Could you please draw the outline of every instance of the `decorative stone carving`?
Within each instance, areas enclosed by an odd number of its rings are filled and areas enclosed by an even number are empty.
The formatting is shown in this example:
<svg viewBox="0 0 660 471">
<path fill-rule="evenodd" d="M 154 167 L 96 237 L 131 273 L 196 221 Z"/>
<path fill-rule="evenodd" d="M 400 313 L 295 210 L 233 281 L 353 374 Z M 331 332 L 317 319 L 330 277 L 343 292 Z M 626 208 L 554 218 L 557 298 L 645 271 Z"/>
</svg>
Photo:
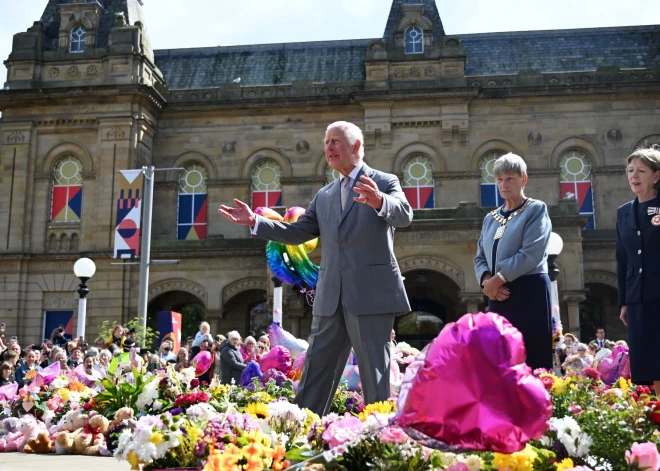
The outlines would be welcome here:
<svg viewBox="0 0 660 471">
<path fill-rule="evenodd" d="M 583 260 L 588 261 L 615 260 L 615 249 L 611 248 L 593 249 L 588 248 L 583 251 Z"/>
<path fill-rule="evenodd" d="M 568 77 L 565 79 L 565 83 L 570 84 L 574 83 L 575 81 L 576 80 L 572 77 Z"/>
<path fill-rule="evenodd" d="M 431 66 L 427 66 L 424 71 L 424 73 L 425 77 L 430 78 L 432 78 L 436 76 L 437 75 L 437 71 L 435 67 Z"/>
<path fill-rule="evenodd" d="M 194 295 L 204 302 L 205 306 L 207 303 L 207 290 L 202 286 L 189 280 L 167 280 L 155 284 L 149 289 L 148 298 L 150 301 L 163 293 L 173 291 L 184 291 Z"/>
<path fill-rule="evenodd" d="M 97 66 L 93 65 L 91 65 L 87 67 L 86 72 L 87 77 L 93 78 L 98 76 L 98 70 Z"/>
<path fill-rule="evenodd" d="M 72 310 L 78 308 L 78 299 L 74 292 L 66 293 L 43 292 L 43 310 L 49 310 L 70 309 Z M 49 333 L 45 334 L 49 336 Z"/>
<path fill-rule="evenodd" d="M 9 144 L 21 144 L 26 143 L 26 136 L 23 132 L 17 131 L 11 131 L 13 132 L 9 132 L 6 136 L 6 142 Z"/>
<path fill-rule="evenodd" d="M 460 267 L 443 260 L 428 258 L 412 258 L 403 260 L 399 265 L 400 269 L 402 273 L 408 272 L 414 270 L 433 270 L 441 273 L 449 277 L 456 282 L 459 287 L 463 288 L 463 276 Z"/>
<path fill-rule="evenodd" d="M 231 156 L 235 155 L 236 151 L 236 146 L 237 142 L 235 141 L 231 141 L 233 142 L 225 142 L 222 148 L 222 154 L 225 156 Z"/>
<path fill-rule="evenodd" d="M 310 144 L 306 141 L 304 140 L 297 143 L 296 148 L 297 153 L 303 155 L 308 153 L 310 149 Z"/>
<path fill-rule="evenodd" d="M 228 285 L 223 289 L 222 294 L 223 303 L 225 303 L 234 296 L 242 292 L 252 290 L 267 290 L 267 280 L 264 278 L 248 278 L 234 282 Z"/>
<path fill-rule="evenodd" d="M 108 140 L 117 140 L 124 139 L 125 137 L 125 131 L 122 129 L 118 127 L 114 127 L 109 130 L 106 134 L 107 141 Z"/>
<path fill-rule="evenodd" d="M 620 130 L 616 129 L 612 129 L 608 131 L 607 136 L 607 137 L 610 141 L 617 142 L 621 141 L 622 137 L 622 134 Z"/>
<path fill-rule="evenodd" d="M 512 81 L 508 79 L 506 79 L 503 81 L 503 85 L 506 86 L 510 86 L 512 85 Z"/>
<path fill-rule="evenodd" d="M 419 68 L 417 67 L 411 67 L 409 70 L 409 75 L 411 79 L 417 79 L 421 77 L 421 72 Z"/>
<path fill-rule="evenodd" d="M 265 90 L 262 95 L 264 96 L 262 97 L 266 97 L 266 98 L 271 96 L 271 92 L 269 90 Z"/>
<path fill-rule="evenodd" d="M 433 231 L 413 231 L 397 232 L 395 236 L 397 242 L 409 244 L 423 244 L 441 242 L 464 242 L 469 240 L 478 241 L 481 232 L 477 230 L 447 230 L 443 226 L 443 230 Z"/>
<path fill-rule="evenodd" d="M 539 146 L 542 142 L 542 136 L 540 133 L 536 132 L 531 132 L 528 136 L 527 140 L 530 145 Z"/>
<path fill-rule="evenodd" d="M 553 77 L 548 81 L 552 84 L 556 84 L 559 83 L 559 79 L 557 77 Z"/>
<path fill-rule="evenodd" d="M 68 79 L 75 79 L 79 78 L 80 74 L 79 70 L 77 66 L 72 66 L 68 68 L 67 73 L 66 75 Z"/>
<path fill-rule="evenodd" d="M 615 274 L 601 271 L 590 271 L 585 273 L 584 278 L 585 284 L 592 283 L 598 283 L 607 285 L 612 287 L 617 288 L 617 280 Z"/>
<path fill-rule="evenodd" d="M 277 91 L 276 95 L 280 97 L 285 95 L 286 94 L 285 90 L 281 89 L 277 90 Z"/>
<path fill-rule="evenodd" d="M 578 304 L 582 302 L 586 299 L 585 293 L 581 291 L 570 291 L 561 293 L 561 302 L 568 303 L 574 303 Z"/>
<path fill-rule="evenodd" d="M 401 67 L 399 67 L 394 69 L 393 75 L 395 79 L 403 79 L 405 76 L 405 69 Z"/>
<path fill-rule="evenodd" d="M 60 72 L 59 68 L 55 67 L 54 67 L 50 69 L 49 70 L 48 74 L 49 78 L 54 80 L 59 78 L 60 74 Z"/>
</svg>

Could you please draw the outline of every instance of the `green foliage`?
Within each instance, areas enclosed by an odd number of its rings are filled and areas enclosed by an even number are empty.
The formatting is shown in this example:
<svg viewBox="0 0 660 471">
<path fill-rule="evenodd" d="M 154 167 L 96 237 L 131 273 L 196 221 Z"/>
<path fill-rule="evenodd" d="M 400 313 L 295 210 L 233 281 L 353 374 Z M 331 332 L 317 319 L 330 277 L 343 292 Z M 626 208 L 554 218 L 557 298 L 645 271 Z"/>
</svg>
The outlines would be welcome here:
<svg viewBox="0 0 660 471">
<path fill-rule="evenodd" d="M 184 343 L 186 338 L 195 336 L 199 329 L 199 325 L 204 321 L 205 315 L 205 310 L 204 306 L 197 304 L 189 304 L 180 309 L 180 312 L 182 316 L 182 331 L 181 333 L 182 343 Z M 215 335 L 217 332 L 213 332 Z"/>
<path fill-rule="evenodd" d="M 141 348 L 150 349 L 154 348 L 154 344 L 160 336 L 159 332 L 149 327 L 143 328 L 139 323 L 139 318 L 136 317 L 123 324 L 124 329 L 135 329 L 136 333 L 137 343 Z M 112 337 L 112 333 L 115 327 L 121 324 L 116 321 L 104 320 L 100 328 L 99 337 L 105 341 L 107 341 Z"/>
<path fill-rule="evenodd" d="M 434 464 L 426 460 L 420 448 L 409 450 L 404 454 L 399 446 L 386 444 L 373 437 L 369 437 L 348 448 L 346 452 L 335 460 L 336 469 L 351 471 L 370 471 L 374 470 L 401 471 L 425 471 L 434 468 Z"/>
<path fill-rule="evenodd" d="M 364 402 L 361 394 L 348 390 L 348 383 L 344 380 L 339 384 L 331 405 L 330 413 L 335 413 L 339 415 L 342 415 L 346 413 L 359 414 L 364 408 Z"/>
<path fill-rule="evenodd" d="M 154 376 L 145 381 L 143 376 L 137 369 L 133 368 L 134 384 L 129 383 L 124 380 L 118 372 L 116 376 L 109 374 L 105 379 L 100 382 L 104 390 L 96 395 L 94 399 L 95 409 L 102 415 L 108 418 L 113 418 L 115 413 L 123 407 L 129 407 L 137 411 L 136 403 L 145 386 L 158 377 Z"/>
</svg>

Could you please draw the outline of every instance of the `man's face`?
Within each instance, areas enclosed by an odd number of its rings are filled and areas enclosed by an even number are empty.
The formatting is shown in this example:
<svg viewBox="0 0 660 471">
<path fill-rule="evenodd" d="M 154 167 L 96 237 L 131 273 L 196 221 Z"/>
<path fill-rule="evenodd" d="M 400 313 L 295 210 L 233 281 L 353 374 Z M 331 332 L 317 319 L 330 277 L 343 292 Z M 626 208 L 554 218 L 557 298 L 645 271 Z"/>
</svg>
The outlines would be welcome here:
<svg viewBox="0 0 660 471">
<path fill-rule="evenodd" d="M 209 349 L 209 343 L 208 341 L 204 341 L 200 343 L 200 351 L 208 351 Z"/>
<path fill-rule="evenodd" d="M 358 162 L 358 158 L 357 153 L 361 144 L 358 140 L 352 146 L 344 131 L 340 128 L 332 128 L 326 132 L 325 143 L 325 155 L 329 166 L 343 174 L 347 175 L 354 169 Z"/>
<path fill-rule="evenodd" d="M 80 362 L 82 355 L 81 351 L 77 349 L 71 353 L 71 360 L 75 361 L 76 362 Z"/>
<path fill-rule="evenodd" d="M 97 348 L 103 349 L 105 344 L 106 343 L 102 340 L 97 340 L 95 345 L 96 345 Z"/>
<path fill-rule="evenodd" d="M 165 353 L 169 353 L 172 351 L 173 347 L 173 345 L 171 341 L 166 341 L 164 342 L 163 343 L 163 350 Z"/>
<path fill-rule="evenodd" d="M 596 334 L 598 339 L 601 340 L 603 340 L 605 336 L 605 331 L 602 329 L 598 329 Z"/>
<path fill-rule="evenodd" d="M 20 354 L 21 348 L 20 350 L 20 345 L 17 343 L 13 343 L 9 345 L 8 349 L 17 353 L 18 354 Z"/>
</svg>

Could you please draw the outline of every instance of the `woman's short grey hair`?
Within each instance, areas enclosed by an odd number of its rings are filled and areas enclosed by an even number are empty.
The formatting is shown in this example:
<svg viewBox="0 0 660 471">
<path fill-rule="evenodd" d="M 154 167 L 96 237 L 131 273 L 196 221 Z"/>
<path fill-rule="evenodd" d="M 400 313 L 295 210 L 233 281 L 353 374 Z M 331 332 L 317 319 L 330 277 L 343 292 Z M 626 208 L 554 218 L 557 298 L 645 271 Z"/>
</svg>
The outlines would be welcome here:
<svg viewBox="0 0 660 471">
<path fill-rule="evenodd" d="M 627 165 L 630 165 L 633 161 L 638 160 L 655 172 L 660 170 L 660 145 L 656 144 L 646 147 L 642 147 L 635 150 L 627 159 Z M 660 180 L 653 187 L 658 191 L 660 191 Z"/>
<path fill-rule="evenodd" d="M 364 138 L 362 130 L 356 125 L 352 123 L 345 121 L 338 121 L 331 124 L 327 127 L 326 134 L 332 129 L 339 129 L 343 131 L 345 136 L 347 137 L 350 144 L 353 145 L 359 140 L 361 144 L 357 154 L 358 158 L 362 160 L 364 156 Z"/>
<path fill-rule="evenodd" d="M 99 359 L 105 357 L 109 360 L 112 359 L 112 354 L 109 350 L 105 349 L 104 349 L 99 352 Z"/>
<path fill-rule="evenodd" d="M 494 165 L 493 173 L 496 177 L 507 174 L 516 174 L 522 177 L 527 175 L 527 166 L 524 160 L 519 156 L 512 153 L 508 153 L 497 159 Z"/>
</svg>

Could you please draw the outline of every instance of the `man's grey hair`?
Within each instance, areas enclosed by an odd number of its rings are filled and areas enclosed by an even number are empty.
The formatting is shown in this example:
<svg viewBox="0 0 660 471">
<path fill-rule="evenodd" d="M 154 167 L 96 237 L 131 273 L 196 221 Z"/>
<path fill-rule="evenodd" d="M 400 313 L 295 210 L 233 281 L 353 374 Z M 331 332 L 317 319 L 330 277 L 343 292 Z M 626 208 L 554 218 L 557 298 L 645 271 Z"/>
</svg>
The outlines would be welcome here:
<svg viewBox="0 0 660 471">
<path fill-rule="evenodd" d="M 346 121 L 338 121 L 331 124 L 327 127 L 326 134 L 332 129 L 339 129 L 343 131 L 345 136 L 347 137 L 350 144 L 353 145 L 359 140 L 361 143 L 357 153 L 357 156 L 361 161 L 364 157 L 364 138 L 362 130 L 354 124 Z"/>
<path fill-rule="evenodd" d="M 519 156 L 512 153 L 508 153 L 497 159 L 494 165 L 493 173 L 496 177 L 507 174 L 516 174 L 522 177 L 527 175 L 527 166 L 524 160 Z"/>
</svg>

